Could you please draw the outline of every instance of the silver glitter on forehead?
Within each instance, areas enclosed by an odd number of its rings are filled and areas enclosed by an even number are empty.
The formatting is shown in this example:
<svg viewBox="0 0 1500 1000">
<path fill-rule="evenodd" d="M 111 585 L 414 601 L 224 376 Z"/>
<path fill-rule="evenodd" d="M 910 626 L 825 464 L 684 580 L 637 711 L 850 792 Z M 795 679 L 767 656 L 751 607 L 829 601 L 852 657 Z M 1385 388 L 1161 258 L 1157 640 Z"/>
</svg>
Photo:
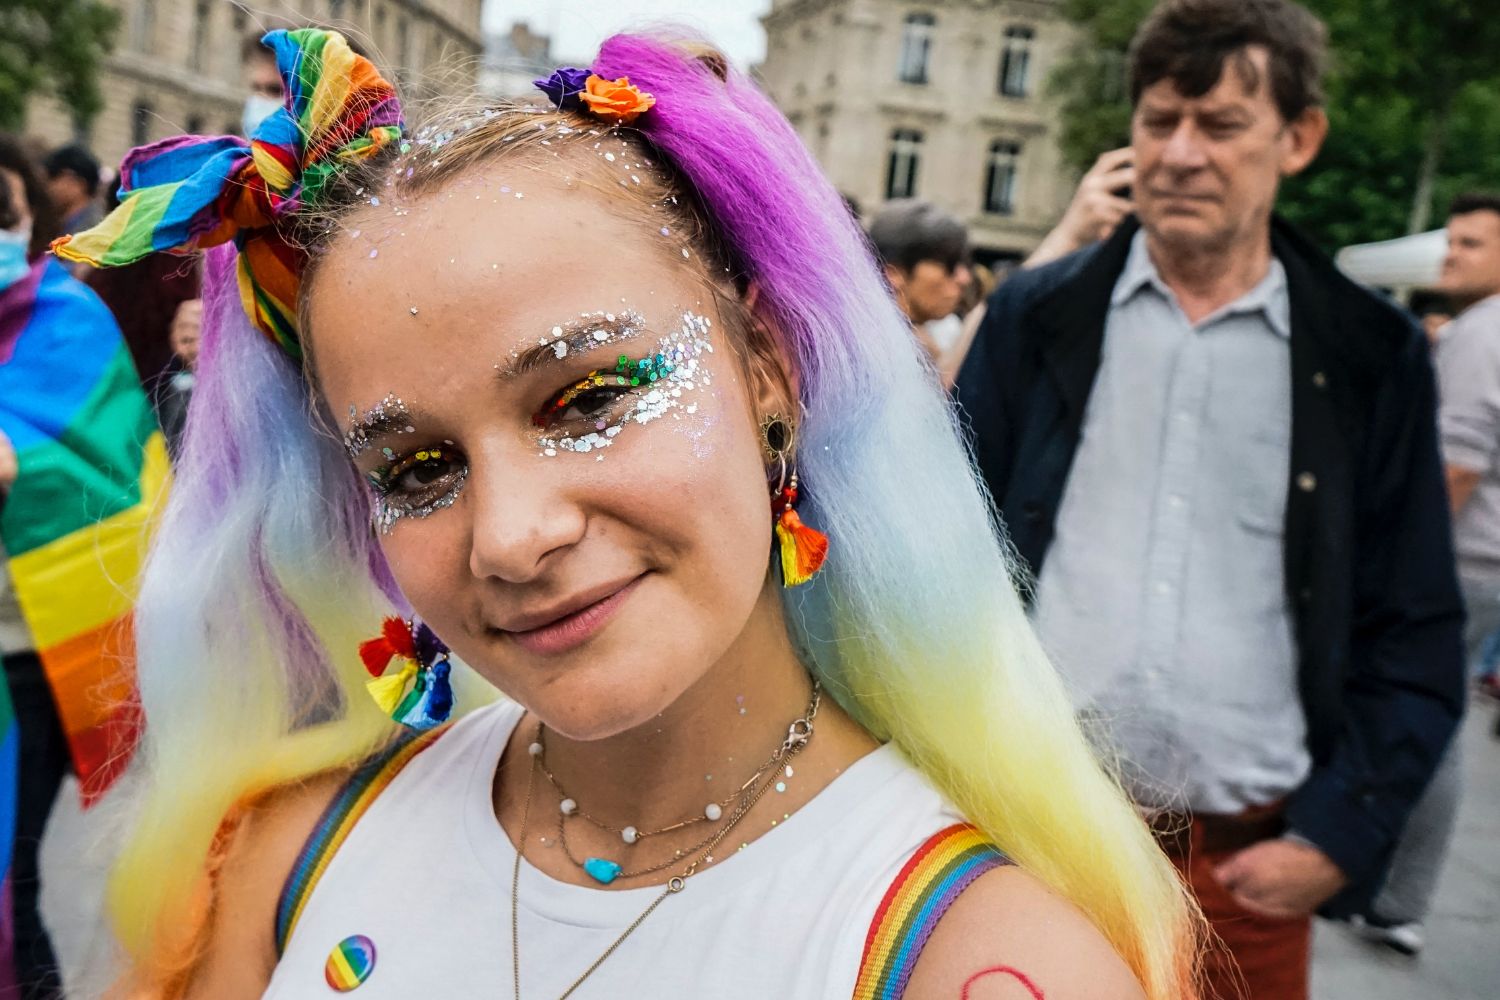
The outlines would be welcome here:
<svg viewBox="0 0 1500 1000">
<path fill-rule="evenodd" d="M 389 394 L 361 416 L 353 403 L 349 408 L 350 427 L 342 439 L 350 458 L 357 457 L 369 448 L 375 439 L 383 434 L 406 434 L 415 433 L 410 414 L 402 400 L 393 394 Z"/>
<path fill-rule="evenodd" d="M 611 423 L 603 420 L 596 422 L 593 430 L 582 434 L 558 436 L 547 435 L 538 439 L 539 456 L 551 458 L 562 452 L 591 453 L 611 446 L 620 433 L 631 424 L 643 425 L 668 416 L 678 420 L 698 414 L 698 404 L 693 398 L 698 389 L 711 386 L 711 375 L 704 358 L 714 351 L 709 336 L 713 321 L 689 310 L 681 313 L 679 330 L 659 340 L 656 353 L 670 366 L 669 372 L 658 381 L 639 388 L 640 394 L 633 405 Z"/>
</svg>

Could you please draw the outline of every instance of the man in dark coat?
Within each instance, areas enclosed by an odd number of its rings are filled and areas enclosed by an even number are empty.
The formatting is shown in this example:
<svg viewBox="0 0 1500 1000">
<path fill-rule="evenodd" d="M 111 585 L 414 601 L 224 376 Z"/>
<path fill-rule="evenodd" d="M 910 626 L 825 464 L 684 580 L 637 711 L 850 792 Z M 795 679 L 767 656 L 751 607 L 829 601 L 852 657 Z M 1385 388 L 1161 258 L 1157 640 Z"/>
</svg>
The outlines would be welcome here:
<svg viewBox="0 0 1500 1000">
<path fill-rule="evenodd" d="M 1422 334 L 1400 311 L 1352 283 L 1271 212 L 1280 180 L 1311 163 L 1328 128 L 1321 106 L 1322 25 L 1288 0 L 1165 0 L 1140 28 L 1131 50 L 1136 212 L 1104 243 L 1011 279 L 996 292 L 955 387 L 980 468 L 1022 562 L 1038 631 L 1075 692 L 1081 717 L 1120 760 L 1123 777 L 1229 949 L 1208 959 L 1209 989 L 1232 996 L 1237 966 L 1254 1000 L 1306 998 L 1311 913 L 1356 913 L 1378 888 L 1397 836 L 1453 732 L 1462 707 L 1461 611 L 1435 426 L 1433 379 Z"/>
</svg>

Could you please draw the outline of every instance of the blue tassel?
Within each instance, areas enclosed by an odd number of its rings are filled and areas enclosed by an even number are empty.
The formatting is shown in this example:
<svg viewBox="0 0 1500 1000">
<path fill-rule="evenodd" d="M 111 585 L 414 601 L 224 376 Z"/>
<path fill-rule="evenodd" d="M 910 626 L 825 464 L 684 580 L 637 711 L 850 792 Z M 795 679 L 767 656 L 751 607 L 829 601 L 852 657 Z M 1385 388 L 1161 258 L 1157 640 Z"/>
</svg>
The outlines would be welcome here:
<svg viewBox="0 0 1500 1000">
<path fill-rule="evenodd" d="M 427 730 L 443 723 L 449 718 L 453 705 L 453 694 L 450 679 L 451 665 L 445 656 L 428 668 L 419 671 L 413 688 L 400 703 L 393 714 L 395 721 L 417 730 Z"/>
</svg>

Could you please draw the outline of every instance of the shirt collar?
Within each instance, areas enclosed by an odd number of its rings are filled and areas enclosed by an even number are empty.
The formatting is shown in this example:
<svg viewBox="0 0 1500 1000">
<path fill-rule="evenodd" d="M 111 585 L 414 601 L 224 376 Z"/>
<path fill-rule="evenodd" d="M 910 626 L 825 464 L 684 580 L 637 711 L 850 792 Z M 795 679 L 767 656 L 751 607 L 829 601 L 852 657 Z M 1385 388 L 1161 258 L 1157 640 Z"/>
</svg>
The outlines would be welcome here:
<svg viewBox="0 0 1500 1000">
<path fill-rule="evenodd" d="M 1280 261 L 1273 256 L 1268 273 L 1258 284 L 1237 299 L 1196 323 L 1195 328 L 1201 330 L 1227 316 L 1259 313 L 1273 332 L 1283 338 L 1290 338 L 1290 303 L 1285 270 Z M 1125 265 L 1112 293 L 1111 306 L 1117 308 L 1148 287 L 1176 306 L 1176 296 L 1160 276 L 1147 250 L 1144 230 L 1140 230 L 1133 237 Z"/>
</svg>

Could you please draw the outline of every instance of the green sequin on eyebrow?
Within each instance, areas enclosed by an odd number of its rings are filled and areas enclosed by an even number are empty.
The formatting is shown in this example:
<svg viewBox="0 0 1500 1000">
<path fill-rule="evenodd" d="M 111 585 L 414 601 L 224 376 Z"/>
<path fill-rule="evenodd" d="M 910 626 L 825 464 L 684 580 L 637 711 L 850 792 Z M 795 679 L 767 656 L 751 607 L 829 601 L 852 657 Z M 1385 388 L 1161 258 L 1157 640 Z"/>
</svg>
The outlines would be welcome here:
<svg viewBox="0 0 1500 1000">
<path fill-rule="evenodd" d="M 612 384 L 618 386 L 637 386 L 654 383 L 675 371 L 676 365 L 662 353 L 657 353 L 632 362 L 628 355 L 620 355 L 613 370 L 596 369 L 583 376 L 580 380 L 558 395 L 533 416 L 532 421 L 536 427 L 547 427 L 555 416 L 572 404 L 577 397 L 593 389 Z"/>
</svg>

